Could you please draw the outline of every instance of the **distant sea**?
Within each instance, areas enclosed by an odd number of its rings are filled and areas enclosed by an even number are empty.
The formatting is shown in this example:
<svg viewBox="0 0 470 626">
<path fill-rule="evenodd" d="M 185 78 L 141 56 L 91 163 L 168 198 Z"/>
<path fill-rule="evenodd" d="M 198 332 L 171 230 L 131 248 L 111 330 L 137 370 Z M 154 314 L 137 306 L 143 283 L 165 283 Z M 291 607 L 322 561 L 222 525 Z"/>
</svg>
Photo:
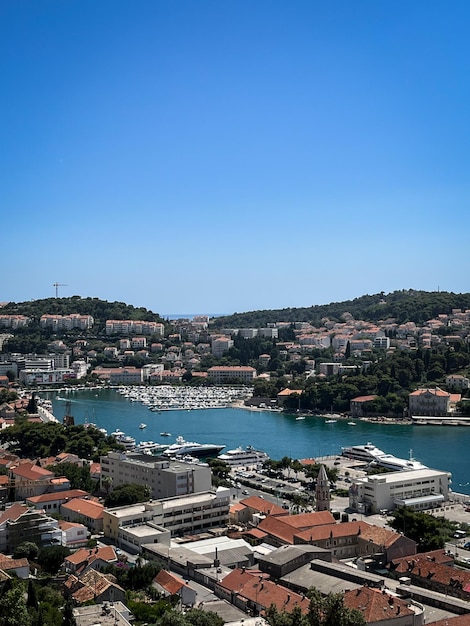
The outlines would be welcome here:
<svg viewBox="0 0 470 626">
<path fill-rule="evenodd" d="M 411 451 L 414 458 L 435 469 L 451 471 L 453 479 L 452 489 L 456 492 L 470 494 L 470 427 L 446 426 L 419 426 L 407 424 L 379 424 L 359 421 L 353 426 L 342 420 L 329 424 L 322 417 L 308 417 L 304 420 L 297 420 L 295 415 L 266 411 L 252 411 L 237 408 L 153 412 L 139 402 L 131 402 L 114 390 L 101 389 L 69 392 L 61 391 L 48 394 L 53 404 L 54 415 L 61 422 L 66 410 L 66 402 L 70 400 L 70 409 L 76 423 L 93 423 L 111 433 L 118 428 L 138 441 L 145 440 L 172 443 L 178 435 L 182 435 L 185 439 L 202 443 L 224 444 L 228 449 L 249 445 L 265 451 L 275 460 L 287 456 L 298 459 L 340 454 L 342 446 L 359 445 L 371 442 L 384 451 L 402 458 L 408 458 Z M 171 437 L 161 437 L 160 432 L 171 432 Z M 139 429 L 140 422 L 147 425 L 145 429 Z"/>
<path fill-rule="evenodd" d="M 208 316 L 209 318 L 226 316 L 231 314 L 225 313 L 161 313 L 160 316 L 164 319 L 168 319 L 172 320 L 179 319 L 192 319 L 197 316 Z"/>
</svg>

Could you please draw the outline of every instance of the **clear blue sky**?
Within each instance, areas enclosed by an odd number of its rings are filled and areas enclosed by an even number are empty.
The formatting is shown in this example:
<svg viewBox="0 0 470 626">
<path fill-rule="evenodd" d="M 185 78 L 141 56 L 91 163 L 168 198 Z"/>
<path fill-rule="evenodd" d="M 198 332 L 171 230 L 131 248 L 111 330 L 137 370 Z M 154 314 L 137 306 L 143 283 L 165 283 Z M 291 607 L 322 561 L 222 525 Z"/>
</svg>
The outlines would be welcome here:
<svg viewBox="0 0 470 626">
<path fill-rule="evenodd" d="M 329 0 L 186 0 L 4 0 L 0 5 L 0 199 L 3 258 L 0 301 L 20 301 L 54 296 L 53 282 L 65 283 L 58 293 L 123 301 L 164 314 L 177 312 L 225 313 L 320 304 L 404 288 L 469 292 L 470 116 L 470 50 L 468 44 L 469 0 Z"/>
</svg>

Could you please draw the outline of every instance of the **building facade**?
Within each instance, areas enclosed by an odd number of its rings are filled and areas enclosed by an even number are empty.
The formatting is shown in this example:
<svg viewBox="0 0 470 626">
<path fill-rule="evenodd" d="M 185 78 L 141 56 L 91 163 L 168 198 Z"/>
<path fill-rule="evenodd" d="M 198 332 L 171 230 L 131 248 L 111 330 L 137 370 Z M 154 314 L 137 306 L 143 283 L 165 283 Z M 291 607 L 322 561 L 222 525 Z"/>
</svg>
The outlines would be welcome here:
<svg viewBox="0 0 470 626">
<path fill-rule="evenodd" d="M 150 498 L 159 499 L 207 491 L 211 490 L 211 469 L 205 465 L 188 463 L 142 454 L 110 452 L 108 455 L 100 458 L 101 470 L 101 485 L 110 484 L 114 487 L 124 484 L 133 483 L 148 486 Z"/>
</svg>

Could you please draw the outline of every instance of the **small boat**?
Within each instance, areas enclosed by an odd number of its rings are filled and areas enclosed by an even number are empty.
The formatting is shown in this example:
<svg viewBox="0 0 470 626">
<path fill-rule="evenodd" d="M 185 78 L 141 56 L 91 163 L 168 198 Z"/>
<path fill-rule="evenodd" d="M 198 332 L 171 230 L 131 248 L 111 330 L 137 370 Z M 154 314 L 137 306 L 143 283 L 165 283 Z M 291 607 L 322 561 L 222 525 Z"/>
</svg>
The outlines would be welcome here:
<svg viewBox="0 0 470 626">
<path fill-rule="evenodd" d="M 349 425 L 356 426 L 356 422 L 352 421 L 348 421 L 347 424 Z"/>
<path fill-rule="evenodd" d="M 171 433 L 167 432 L 162 432 L 161 431 L 160 436 L 164 437 L 168 437 L 171 436 Z"/>
<path fill-rule="evenodd" d="M 140 429 L 145 429 L 147 425 L 144 423 L 140 423 L 139 428 Z"/>
<path fill-rule="evenodd" d="M 326 419 L 325 422 L 325 424 L 330 424 L 335 423 L 338 421 L 335 419 Z"/>
<path fill-rule="evenodd" d="M 297 418 L 296 416 L 296 421 L 303 420 L 305 420 L 305 416 L 298 416 Z"/>
</svg>

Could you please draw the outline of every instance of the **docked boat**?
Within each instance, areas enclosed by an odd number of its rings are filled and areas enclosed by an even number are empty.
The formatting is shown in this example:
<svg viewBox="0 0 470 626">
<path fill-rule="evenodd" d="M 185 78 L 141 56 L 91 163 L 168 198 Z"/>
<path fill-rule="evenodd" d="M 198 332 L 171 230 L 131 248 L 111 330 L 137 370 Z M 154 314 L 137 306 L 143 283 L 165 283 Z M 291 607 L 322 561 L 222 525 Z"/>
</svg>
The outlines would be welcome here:
<svg viewBox="0 0 470 626">
<path fill-rule="evenodd" d="M 151 441 L 142 441 L 134 447 L 133 452 L 139 452 L 145 454 L 159 455 L 169 446 Z"/>
<path fill-rule="evenodd" d="M 179 457 L 188 455 L 194 457 L 200 458 L 202 457 L 217 456 L 223 449 L 226 445 L 206 444 L 202 444 L 195 442 L 187 442 L 182 436 L 178 436 L 175 443 L 169 446 L 163 453 L 166 456 L 173 457 L 177 456 Z"/>
<path fill-rule="evenodd" d="M 246 448 L 240 447 L 230 450 L 228 450 L 224 453 L 219 455 L 217 458 L 223 461 L 228 465 L 232 467 L 254 465 L 260 464 L 266 461 L 270 458 L 266 452 L 257 450 L 251 446 L 247 446 Z"/>
<path fill-rule="evenodd" d="M 386 453 L 371 443 L 369 441 L 366 445 L 362 445 L 346 447 L 342 447 L 342 456 L 353 459 L 364 461 L 367 463 L 370 463 L 377 460 L 380 456 L 384 456 Z"/>
<path fill-rule="evenodd" d="M 130 450 L 134 448 L 136 444 L 136 441 L 133 437 L 123 434 L 116 437 L 116 441 L 127 449 Z"/>
<path fill-rule="evenodd" d="M 342 447 L 342 455 L 346 457 L 363 461 L 372 466 L 381 467 L 391 471 L 418 470 L 423 469 L 427 469 L 427 466 L 416 460 L 412 457 L 412 453 L 411 449 L 409 459 L 398 458 L 391 454 L 386 453 L 369 442 L 365 445 L 346 447 Z"/>
<path fill-rule="evenodd" d="M 326 419 L 325 422 L 325 424 L 332 424 L 337 422 L 337 420 L 335 419 Z"/>
</svg>

